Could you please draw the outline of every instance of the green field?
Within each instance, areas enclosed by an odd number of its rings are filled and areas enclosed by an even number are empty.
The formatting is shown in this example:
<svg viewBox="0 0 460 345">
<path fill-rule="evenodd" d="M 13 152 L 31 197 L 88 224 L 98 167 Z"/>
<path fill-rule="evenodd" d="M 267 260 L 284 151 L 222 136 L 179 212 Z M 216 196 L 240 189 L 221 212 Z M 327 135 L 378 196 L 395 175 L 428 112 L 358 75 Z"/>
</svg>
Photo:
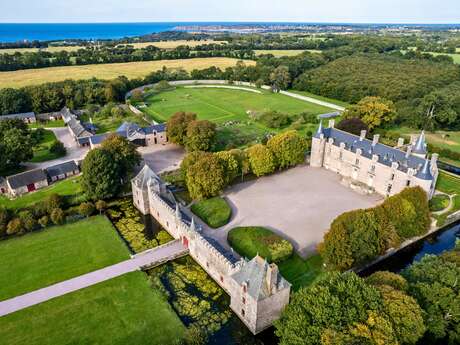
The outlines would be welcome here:
<svg viewBox="0 0 460 345">
<path fill-rule="evenodd" d="M 228 223 L 231 217 L 232 211 L 225 199 L 219 197 L 215 197 L 210 199 L 200 201 L 192 205 L 191 209 L 193 213 L 202 219 L 208 225 L 213 228 L 217 228 L 222 226 Z"/>
<path fill-rule="evenodd" d="M 289 114 L 296 114 L 307 111 L 316 114 L 327 113 L 332 109 L 299 100 L 279 94 L 275 94 L 261 90 L 262 94 L 253 93 L 248 91 L 216 88 L 190 88 L 180 87 L 174 90 L 155 94 L 147 98 L 148 106 L 145 111 L 149 115 L 155 120 L 163 122 L 167 120 L 175 113 L 179 111 L 193 112 L 197 114 L 199 119 L 206 119 L 218 123 L 223 123 L 229 121 L 248 121 L 247 111 L 254 111 L 275 110 Z"/>
<path fill-rule="evenodd" d="M 0 205 L 12 209 L 18 209 L 30 206 L 44 199 L 51 194 L 55 193 L 66 198 L 70 203 L 77 203 L 85 200 L 85 198 L 80 185 L 79 177 L 68 178 L 68 179 L 53 183 L 52 185 L 34 192 L 12 199 L 10 199 L 5 196 L 0 196 Z"/>
<path fill-rule="evenodd" d="M 110 280 L 43 303 L 0 318 L 0 339 L 2 344 L 67 345 L 85 344 L 114 345 L 137 345 L 141 344 L 160 345 L 170 345 L 176 343 L 183 336 L 185 328 L 165 299 L 158 291 L 151 288 L 144 272 L 133 272 Z"/>
<path fill-rule="evenodd" d="M 88 219 L 61 226 L 50 227 L 43 231 L 32 233 L 16 238 L 0 241 L 0 256 L 2 260 L 0 267 L 0 300 L 11 298 L 68 279 L 111 265 L 129 258 L 129 251 L 116 232 L 107 218 L 102 216 L 97 216 Z"/>
<path fill-rule="evenodd" d="M 346 107 L 350 106 L 350 103 L 330 98 L 317 95 L 306 91 L 290 90 L 288 91 L 294 93 L 309 97 L 322 101 L 328 102 L 339 106 Z"/>
<path fill-rule="evenodd" d="M 299 55 L 304 52 L 307 51 L 311 53 L 321 53 L 321 51 L 319 50 L 254 50 L 254 51 L 257 57 L 258 56 L 266 54 L 271 54 L 277 57 L 291 56 L 295 56 Z"/>
<path fill-rule="evenodd" d="M 48 128 L 65 127 L 65 125 L 64 120 L 60 119 L 62 120 L 45 121 L 41 121 L 29 124 L 28 127 L 31 128 Z"/>
<path fill-rule="evenodd" d="M 145 127 L 149 125 L 142 117 L 131 112 L 130 112 L 121 117 L 112 117 L 112 116 L 104 118 L 98 117 L 96 116 L 92 117 L 93 124 L 97 127 L 97 134 L 100 134 L 109 132 L 113 132 L 117 129 L 125 122 L 135 123 L 142 127 Z M 81 116 L 81 120 L 85 122 L 89 122 L 89 118 L 86 116 Z"/>
</svg>

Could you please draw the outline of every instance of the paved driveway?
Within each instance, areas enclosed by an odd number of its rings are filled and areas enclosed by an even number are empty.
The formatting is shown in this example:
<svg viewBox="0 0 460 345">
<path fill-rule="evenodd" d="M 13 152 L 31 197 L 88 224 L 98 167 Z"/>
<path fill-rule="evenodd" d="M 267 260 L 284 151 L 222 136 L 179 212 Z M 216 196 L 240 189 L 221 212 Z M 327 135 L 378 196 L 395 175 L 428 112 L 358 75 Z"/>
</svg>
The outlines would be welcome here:
<svg viewBox="0 0 460 345">
<path fill-rule="evenodd" d="M 172 144 L 166 144 L 164 145 L 154 145 L 147 147 L 141 147 L 137 149 L 141 154 L 145 162 L 154 172 L 159 173 L 166 171 L 178 169 L 185 154 L 185 150 L 180 146 Z"/>
<path fill-rule="evenodd" d="M 262 226 L 270 228 L 292 242 L 296 250 L 305 257 L 315 252 L 316 247 L 323 237 L 333 219 L 344 212 L 355 209 L 372 207 L 383 200 L 379 195 L 362 195 L 342 185 L 338 175 L 325 169 L 300 166 L 287 171 L 231 187 L 225 194 L 233 209 L 233 214 L 231 222 L 219 230 L 213 230 L 215 236 L 223 243 L 226 239 L 226 234 L 231 228 L 239 226 Z"/>
</svg>

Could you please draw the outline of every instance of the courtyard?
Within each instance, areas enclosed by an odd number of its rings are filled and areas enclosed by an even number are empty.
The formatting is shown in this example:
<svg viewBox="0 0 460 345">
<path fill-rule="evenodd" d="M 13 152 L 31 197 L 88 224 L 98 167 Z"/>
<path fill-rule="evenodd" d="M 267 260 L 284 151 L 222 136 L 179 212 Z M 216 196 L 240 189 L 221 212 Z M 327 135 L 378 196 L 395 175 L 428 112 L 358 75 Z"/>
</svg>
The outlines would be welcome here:
<svg viewBox="0 0 460 345">
<path fill-rule="evenodd" d="M 180 146 L 172 144 L 166 144 L 164 145 L 156 145 L 144 147 L 139 147 L 137 151 L 141 154 L 144 161 L 155 173 L 160 173 L 166 171 L 178 169 L 182 160 L 184 156 L 185 152 L 184 148 Z"/>
<path fill-rule="evenodd" d="M 225 195 L 233 210 L 233 215 L 230 223 L 214 232 L 213 236 L 218 238 L 222 243 L 226 241 L 228 231 L 233 228 L 243 226 L 261 226 L 271 229 L 291 242 L 296 250 L 303 258 L 315 253 L 316 247 L 321 241 L 331 222 L 342 213 L 356 209 L 373 207 L 384 199 L 378 195 L 362 195 L 340 184 L 340 176 L 324 169 L 313 168 L 304 165 L 280 173 L 235 185 L 226 191 Z"/>
</svg>

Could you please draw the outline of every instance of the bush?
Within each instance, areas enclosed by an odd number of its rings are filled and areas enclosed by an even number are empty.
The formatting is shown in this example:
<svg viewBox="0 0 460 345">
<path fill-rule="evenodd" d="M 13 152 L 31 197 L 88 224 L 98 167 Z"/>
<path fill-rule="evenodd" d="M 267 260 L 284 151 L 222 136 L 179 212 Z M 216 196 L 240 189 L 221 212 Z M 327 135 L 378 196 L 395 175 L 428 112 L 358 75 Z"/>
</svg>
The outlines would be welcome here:
<svg viewBox="0 0 460 345">
<path fill-rule="evenodd" d="M 57 208 L 61 208 L 63 206 L 62 197 L 55 193 L 51 194 L 43 201 L 43 203 L 47 213 L 50 214 L 51 214 L 52 211 Z"/>
<path fill-rule="evenodd" d="M 277 111 L 267 111 L 260 115 L 258 121 L 265 125 L 266 127 L 278 129 L 287 126 L 291 123 L 291 119 L 290 118 L 287 114 L 281 113 Z"/>
<path fill-rule="evenodd" d="M 33 215 L 30 211 L 24 210 L 25 211 L 21 211 L 18 215 L 21 220 L 25 230 L 29 232 L 33 231 L 37 226 L 37 222 Z"/>
<path fill-rule="evenodd" d="M 48 226 L 50 221 L 49 217 L 45 215 L 46 216 L 44 216 L 40 218 L 39 218 L 38 222 L 42 228 L 44 228 Z"/>
<path fill-rule="evenodd" d="M 54 141 L 48 150 L 52 153 L 56 155 L 63 156 L 66 154 L 66 149 L 61 141 Z"/>
<path fill-rule="evenodd" d="M 276 164 L 280 169 L 290 167 L 299 164 L 303 163 L 305 161 L 305 157 L 307 145 L 306 141 L 299 135 L 297 131 L 289 131 L 282 133 L 278 134 L 267 141 L 267 146 L 274 155 Z"/>
<path fill-rule="evenodd" d="M 261 176 L 273 173 L 276 167 L 274 157 L 271 151 L 265 146 L 261 144 L 256 144 L 248 149 L 247 151 L 249 159 L 250 166 L 253 173 L 257 176 Z"/>
<path fill-rule="evenodd" d="M 13 235 L 15 234 L 22 233 L 24 230 L 24 226 L 20 218 L 15 218 L 8 222 L 6 233 L 9 235 Z"/>
<path fill-rule="evenodd" d="M 78 209 L 80 214 L 83 216 L 87 217 L 91 216 L 94 213 L 95 209 L 95 205 L 90 202 L 85 202 L 80 204 Z"/>
<path fill-rule="evenodd" d="M 357 135 L 360 135 L 361 131 L 364 130 L 368 131 L 368 128 L 366 124 L 359 118 L 347 118 L 349 119 L 344 119 L 339 122 L 336 127 L 336 128 L 344 131 L 350 133 Z"/>
<path fill-rule="evenodd" d="M 103 200 L 99 200 L 95 203 L 95 207 L 99 212 L 101 214 L 106 210 L 108 206 L 106 202 Z"/>
<path fill-rule="evenodd" d="M 387 271 L 377 271 L 365 279 L 367 283 L 375 286 L 379 286 L 384 285 L 389 286 L 397 290 L 404 291 L 408 291 L 408 284 L 405 278 L 398 274 Z"/>
<path fill-rule="evenodd" d="M 51 220 L 55 225 L 59 225 L 64 223 L 65 221 L 65 215 L 63 210 L 59 208 L 54 208 L 56 209 L 53 209 L 50 215 Z"/>
<path fill-rule="evenodd" d="M 232 212 L 230 207 L 224 199 L 219 197 L 215 197 L 210 199 L 201 201 L 196 203 L 192 205 L 191 209 L 193 213 L 202 219 L 208 225 L 213 228 L 217 228 L 222 226 L 228 223 L 230 219 Z"/>
</svg>

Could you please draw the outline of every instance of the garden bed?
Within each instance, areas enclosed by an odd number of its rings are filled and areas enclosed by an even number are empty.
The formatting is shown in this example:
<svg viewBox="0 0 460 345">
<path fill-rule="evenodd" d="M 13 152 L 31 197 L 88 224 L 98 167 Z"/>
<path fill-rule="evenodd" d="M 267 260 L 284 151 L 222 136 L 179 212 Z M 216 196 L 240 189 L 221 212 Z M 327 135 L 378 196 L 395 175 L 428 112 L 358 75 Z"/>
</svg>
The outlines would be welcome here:
<svg viewBox="0 0 460 345">
<path fill-rule="evenodd" d="M 231 217 L 232 211 L 225 199 L 219 197 L 215 197 L 207 200 L 200 201 L 192 205 L 191 210 L 196 215 L 201 219 L 208 225 L 213 228 L 218 228 L 228 223 Z"/>
</svg>

